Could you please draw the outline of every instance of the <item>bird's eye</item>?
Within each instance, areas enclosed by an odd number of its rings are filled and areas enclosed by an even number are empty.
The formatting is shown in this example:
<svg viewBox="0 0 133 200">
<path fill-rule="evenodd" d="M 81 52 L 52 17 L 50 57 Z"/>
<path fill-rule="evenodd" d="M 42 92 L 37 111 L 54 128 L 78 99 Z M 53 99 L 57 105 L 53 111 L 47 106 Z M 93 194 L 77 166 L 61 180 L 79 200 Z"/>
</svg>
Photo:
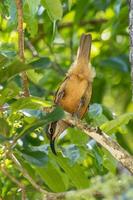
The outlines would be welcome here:
<svg viewBox="0 0 133 200">
<path fill-rule="evenodd" d="M 51 129 L 49 130 L 52 135 L 53 132 L 53 128 L 49 128 Z"/>
</svg>

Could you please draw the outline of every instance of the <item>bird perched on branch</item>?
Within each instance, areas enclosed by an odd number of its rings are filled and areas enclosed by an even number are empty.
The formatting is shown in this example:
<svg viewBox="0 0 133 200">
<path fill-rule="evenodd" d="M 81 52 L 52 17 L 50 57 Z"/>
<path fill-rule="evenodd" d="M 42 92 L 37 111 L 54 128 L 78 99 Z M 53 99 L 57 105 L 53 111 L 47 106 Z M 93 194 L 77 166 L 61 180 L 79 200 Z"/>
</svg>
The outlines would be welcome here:
<svg viewBox="0 0 133 200">
<path fill-rule="evenodd" d="M 65 111 L 69 113 L 73 116 L 75 116 L 80 119 L 82 119 L 86 112 L 91 98 L 92 92 L 92 82 L 95 75 L 94 69 L 90 66 L 89 62 L 90 58 L 91 44 L 92 39 L 90 34 L 82 34 L 80 41 L 80 44 L 78 49 L 76 58 L 74 62 L 70 67 L 63 82 L 60 85 L 55 95 L 54 103 L 57 105 L 61 106 Z M 48 133 L 50 140 L 50 145 L 53 153 L 56 154 L 56 153 L 54 145 L 55 139 L 70 125 L 63 121 L 64 120 L 58 120 L 60 121 L 53 122 L 49 125 L 48 132 Z"/>
</svg>

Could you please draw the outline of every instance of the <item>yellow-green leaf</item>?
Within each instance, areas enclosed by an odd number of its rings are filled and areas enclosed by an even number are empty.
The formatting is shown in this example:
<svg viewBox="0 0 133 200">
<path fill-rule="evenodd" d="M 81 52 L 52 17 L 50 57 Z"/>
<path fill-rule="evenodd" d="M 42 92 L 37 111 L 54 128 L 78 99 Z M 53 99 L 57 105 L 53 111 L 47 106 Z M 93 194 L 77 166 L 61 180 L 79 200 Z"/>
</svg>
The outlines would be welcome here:
<svg viewBox="0 0 133 200">
<path fill-rule="evenodd" d="M 60 0 L 53 0 L 55 1 L 51 0 L 43 0 L 42 2 L 47 11 L 49 16 L 52 21 L 60 20 L 62 17 L 63 11 L 62 6 Z"/>
<path fill-rule="evenodd" d="M 114 132 L 118 128 L 123 125 L 128 123 L 132 118 L 133 120 L 133 113 L 127 113 L 125 114 L 124 114 L 120 116 L 113 120 L 107 122 L 102 125 L 101 126 L 100 128 L 104 131 L 110 133 Z"/>
</svg>

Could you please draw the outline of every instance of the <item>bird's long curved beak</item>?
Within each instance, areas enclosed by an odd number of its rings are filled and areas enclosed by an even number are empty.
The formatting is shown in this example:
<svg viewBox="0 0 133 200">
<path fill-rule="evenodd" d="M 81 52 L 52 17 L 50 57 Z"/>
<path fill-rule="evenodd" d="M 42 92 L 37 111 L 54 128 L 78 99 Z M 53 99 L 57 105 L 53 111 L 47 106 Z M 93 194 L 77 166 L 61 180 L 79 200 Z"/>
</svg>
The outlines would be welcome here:
<svg viewBox="0 0 133 200">
<path fill-rule="evenodd" d="M 50 146 L 53 153 L 53 154 L 57 155 L 55 148 L 55 138 L 52 138 L 51 136 L 50 141 Z"/>
<path fill-rule="evenodd" d="M 50 125 L 49 130 L 49 137 L 48 135 L 50 142 L 50 146 L 53 153 L 53 154 L 57 155 L 55 148 L 55 142 L 56 138 L 60 137 L 59 136 L 69 125 L 65 122 L 61 120 L 57 121 L 59 122 L 54 122 Z"/>
</svg>

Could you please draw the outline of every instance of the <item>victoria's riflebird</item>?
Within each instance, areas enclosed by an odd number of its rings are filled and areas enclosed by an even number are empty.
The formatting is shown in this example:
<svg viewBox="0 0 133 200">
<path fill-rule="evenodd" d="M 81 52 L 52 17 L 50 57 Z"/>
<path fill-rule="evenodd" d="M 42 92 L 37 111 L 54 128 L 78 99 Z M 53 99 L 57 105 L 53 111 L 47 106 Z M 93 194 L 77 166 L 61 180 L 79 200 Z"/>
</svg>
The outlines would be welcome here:
<svg viewBox="0 0 133 200">
<path fill-rule="evenodd" d="M 90 59 L 91 44 L 92 38 L 90 34 L 82 34 L 80 41 L 80 44 L 78 49 L 76 58 L 74 62 L 70 67 L 63 82 L 60 84 L 59 88 L 56 93 L 54 101 L 55 105 L 61 106 L 64 110 L 65 111 L 69 113 L 73 116 L 75 116 L 80 119 L 82 119 L 86 112 L 91 99 L 92 91 L 92 82 L 95 75 L 95 71 L 94 70 L 89 63 Z M 48 133 L 50 140 L 50 145 L 53 153 L 56 154 L 54 143 L 55 139 L 70 125 L 63 121 L 64 120 L 58 120 L 60 121 L 53 122 L 49 125 L 48 132 Z"/>
</svg>

